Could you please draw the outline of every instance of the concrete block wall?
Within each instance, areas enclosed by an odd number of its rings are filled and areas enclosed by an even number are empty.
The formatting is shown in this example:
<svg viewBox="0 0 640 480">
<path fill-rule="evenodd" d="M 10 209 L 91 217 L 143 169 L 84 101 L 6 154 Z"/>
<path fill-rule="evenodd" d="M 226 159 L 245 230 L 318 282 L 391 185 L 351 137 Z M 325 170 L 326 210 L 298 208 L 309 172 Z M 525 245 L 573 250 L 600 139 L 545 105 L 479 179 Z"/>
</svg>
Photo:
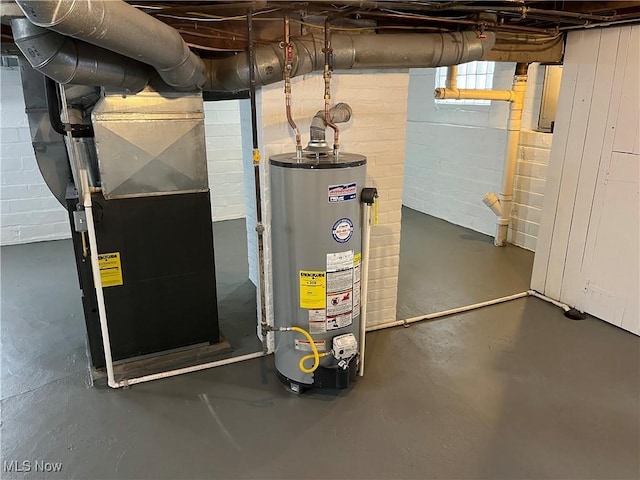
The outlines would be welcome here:
<svg viewBox="0 0 640 480">
<path fill-rule="evenodd" d="M 435 83 L 435 69 L 411 69 L 410 76 L 405 175 L 403 202 L 406 206 L 468 228 L 493 236 L 495 232 L 495 216 L 482 202 L 483 195 L 489 191 L 498 192 L 500 188 L 506 138 L 506 125 L 509 109 L 507 102 L 492 102 L 490 106 L 470 105 L 436 105 L 433 98 L 433 87 Z M 545 70 L 533 64 L 530 68 L 523 120 L 524 131 L 522 136 L 517 171 L 515 199 L 509 241 L 534 251 L 546 168 L 552 135 L 535 132 Z M 494 89 L 510 89 L 515 65 L 511 63 L 497 63 L 494 76 Z"/>
<path fill-rule="evenodd" d="M 341 125 L 341 149 L 346 152 L 360 153 L 368 157 L 368 185 L 377 187 L 380 195 L 379 226 L 372 229 L 368 313 L 368 325 L 374 325 L 396 319 L 397 282 L 399 259 L 406 115 L 409 75 L 407 70 L 401 71 L 335 73 L 332 84 L 333 103 L 346 102 L 353 108 L 354 116 L 349 123 Z M 294 138 L 286 122 L 282 84 L 262 88 L 257 97 L 261 147 L 264 201 L 263 210 L 267 232 L 266 259 L 270 257 L 269 233 L 268 174 L 268 156 L 295 150 Z M 293 112 L 306 145 L 311 118 L 323 107 L 323 81 L 321 73 L 293 79 Z M 254 280 L 257 262 L 255 224 L 248 220 L 256 214 L 247 206 L 247 228 L 249 239 L 249 262 Z M 270 299 L 270 264 L 267 262 L 267 298 Z M 272 319 L 272 306 L 268 305 L 267 315 Z M 243 115 L 243 129 L 250 116 Z M 253 206 L 254 199 L 251 195 L 247 204 Z M 250 152 L 245 152 L 245 158 L 250 158 Z M 250 166 L 250 162 L 245 162 L 245 167 Z"/>
<path fill-rule="evenodd" d="M 38 169 L 32 147 L 18 67 L 1 67 L 0 75 L 0 245 L 6 245 L 69 238 L 70 231 L 66 212 L 49 191 Z M 209 177 L 212 205 L 212 217 L 214 221 L 243 218 L 245 214 L 244 188 L 244 177 L 242 165 L 242 145 L 240 123 L 240 100 L 215 102 L 205 102 L 205 123 Z"/>
<path fill-rule="evenodd" d="M 21 84 L 19 67 L 0 67 L 0 244 L 4 245 L 65 238 L 71 235 L 66 211 L 52 195 L 44 182 L 37 166 L 31 142 L 31 137 L 25 110 L 24 98 Z"/>
<path fill-rule="evenodd" d="M 242 135 L 240 121 L 240 100 L 229 100 L 225 101 L 204 102 L 205 118 L 205 128 L 209 184 L 211 191 L 212 213 L 212 220 L 217 221 L 244 218 L 245 214 L 244 185 L 244 177 L 242 165 Z"/>
<path fill-rule="evenodd" d="M 537 64 L 532 64 L 529 69 L 529 75 L 523 113 L 523 129 L 521 133 L 514 187 L 514 201 L 508 238 L 509 242 L 535 252 L 537 240 L 547 175 L 547 169 L 550 158 L 553 135 L 537 131 L 538 120 L 543 90 L 545 69 Z"/>
</svg>

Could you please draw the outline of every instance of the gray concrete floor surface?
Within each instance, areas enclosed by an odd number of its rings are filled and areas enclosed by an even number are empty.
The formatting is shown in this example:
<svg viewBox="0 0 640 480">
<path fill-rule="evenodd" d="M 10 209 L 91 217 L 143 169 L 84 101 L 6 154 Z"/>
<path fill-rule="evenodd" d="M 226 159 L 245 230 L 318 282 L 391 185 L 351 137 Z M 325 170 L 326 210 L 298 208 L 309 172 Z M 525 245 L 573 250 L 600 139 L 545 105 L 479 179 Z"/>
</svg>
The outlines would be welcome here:
<svg viewBox="0 0 640 480">
<path fill-rule="evenodd" d="M 480 478 L 640 478 L 640 343 L 638 337 L 591 317 L 579 322 L 567 320 L 560 309 L 532 297 L 448 318 L 367 334 L 366 375 L 346 392 L 312 392 L 298 397 L 287 392 L 276 378 L 272 356 L 117 390 L 90 387 L 81 304 L 70 240 L 2 247 L 1 332 L 2 478 L 126 479 L 261 478 L 321 479 Z M 489 237 L 404 208 L 403 215 L 398 318 L 447 309 L 527 290 L 534 254 L 516 247 L 494 248 Z M 243 220 L 215 223 L 216 260 L 222 329 L 240 354 L 259 349 L 255 337 L 255 290 L 248 280 Z M 7 462 L 61 462 L 61 473 L 8 473 Z"/>
</svg>

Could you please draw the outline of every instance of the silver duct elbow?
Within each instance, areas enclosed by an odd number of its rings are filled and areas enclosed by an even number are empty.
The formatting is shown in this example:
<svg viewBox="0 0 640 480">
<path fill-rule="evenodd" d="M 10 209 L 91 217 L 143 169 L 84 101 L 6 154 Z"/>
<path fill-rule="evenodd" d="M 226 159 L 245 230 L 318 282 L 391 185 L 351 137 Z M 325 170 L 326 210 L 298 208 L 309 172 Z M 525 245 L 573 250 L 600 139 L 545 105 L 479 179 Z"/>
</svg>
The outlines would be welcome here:
<svg viewBox="0 0 640 480">
<path fill-rule="evenodd" d="M 354 35 L 335 34 L 331 37 L 335 70 L 405 68 L 419 68 L 454 65 L 481 59 L 495 44 L 495 33 L 489 31 L 480 39 L 475 31 L 422 34 Z M 207 91 L 233 91 L 246 90 L 249 85 L 249 68 L 247 62 L 247 56 L 243 53 L 227 59 L 205 61 L 208 73 L 208 79 L 203 88 Z M 293 60 L 292 77 L 324 69 L 324 37 L 317 35 L 308 35 L 292 41 L 294 56 Z M 255 48 L 256 85 L 261 86 L 270 84 L 283 80 L 284 51 L 277 43 Z"/>
<path fill-rule="evenodd" d="M 113 87 L 135 93 L 143 89 L 147 83 L 149 75 L 148 67 L 136 61 L 104 49 L 93 46 L 35 25 L 25 18 L 14 18 L 11 23 L 15 43 L 33 68 L 61 84 L 75 84 Z"/>
<path fill-rule="evenodd" d="M 327 126 L 324 109 L 316 113 L 312 120 L 310 128 L 310 140 L 306 150 L 317 152 L 326 152 L 331 150 L 331 146 L 326 142 L 326 130 Z M 330 120 L 334 123 L 346 123 L 351 119 L 352 113 L 351 107 L 345 103 L 339 103 L 330 109 Z"/>
<path fill-rule="evenodd" d="M 205 67 L 200 58 L 192 52 L 175 29 L 149 16 L 121 0 L 102 0 L 80 1 L 58 0 L 16 0 L 23 12 L 33 24 L 76 38 L 152 66 L 157 70 L 164 82 L 178 90 L 196 90 L 204 84 L 206 77 Z"/>
</svg>

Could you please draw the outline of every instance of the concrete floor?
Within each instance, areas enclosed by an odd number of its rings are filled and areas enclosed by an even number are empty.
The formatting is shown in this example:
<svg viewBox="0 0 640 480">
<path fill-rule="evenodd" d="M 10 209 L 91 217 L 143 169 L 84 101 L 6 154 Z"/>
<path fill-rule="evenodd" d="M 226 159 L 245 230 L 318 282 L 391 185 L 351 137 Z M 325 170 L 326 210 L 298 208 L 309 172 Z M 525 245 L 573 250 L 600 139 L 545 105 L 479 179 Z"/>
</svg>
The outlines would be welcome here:
<svg viewBox="0 0 640 480">
<path fill-rule="evenodd" d="M 450 318 L 368 334 L 367 373 L 350 391 L 292 396 L 277 382 L 271 357 L 118 390 L 89 387 L 80 302 L 70 244 L 63 241 L 2 248 L 2 460 L 62 462 L 61 473 L 1 473 L 2 478 L 297 478 L 638 478 L 640 474 L 640 342 L 635 336 L 591 317 L 578 323 L 565 319 L 560 310 L 537 299 L 523 299 Z M 517 248 L 494 249 L 489 238 L 404 209 L 399 318 L 501 296 L 527 289 L 533 255 Z M 248 326 L 254 319 L 254 289 L 248 284 L 242 220 L 215 224 L 220 300 L 231 299 L 222 310 L 227 322 L 239 321 Z M 244 352 L 254 341 L 239 325 L 232 334 Z"/>
</svg>

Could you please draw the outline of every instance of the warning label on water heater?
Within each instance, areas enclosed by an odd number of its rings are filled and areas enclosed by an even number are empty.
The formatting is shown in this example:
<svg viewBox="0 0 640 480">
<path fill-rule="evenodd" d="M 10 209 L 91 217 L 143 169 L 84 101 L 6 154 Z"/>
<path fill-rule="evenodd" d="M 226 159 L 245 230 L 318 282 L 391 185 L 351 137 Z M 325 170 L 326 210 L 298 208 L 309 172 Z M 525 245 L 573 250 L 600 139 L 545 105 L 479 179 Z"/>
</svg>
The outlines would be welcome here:
<svg viewBox="0 0 640 480">
<path fill-rule="evenodd" d="M 350 184 L 333 185 L 329 186 L 328 191 L 328 199 L 329 203 L 334 203 L 352 200 L 356 199 L 357 195 L 357 183 L 348 183 Z"/>
<path fill-rule="evenodd" d="M 295 339 L 295 343 L 294 346 L 295 350 L 306 352 L 310 352 L 312 351 L 310 343 L 308 340 Z M 326 340 L 314 340 L 315 346 L 319 352 L 326 352 Z"/>
</svg>

